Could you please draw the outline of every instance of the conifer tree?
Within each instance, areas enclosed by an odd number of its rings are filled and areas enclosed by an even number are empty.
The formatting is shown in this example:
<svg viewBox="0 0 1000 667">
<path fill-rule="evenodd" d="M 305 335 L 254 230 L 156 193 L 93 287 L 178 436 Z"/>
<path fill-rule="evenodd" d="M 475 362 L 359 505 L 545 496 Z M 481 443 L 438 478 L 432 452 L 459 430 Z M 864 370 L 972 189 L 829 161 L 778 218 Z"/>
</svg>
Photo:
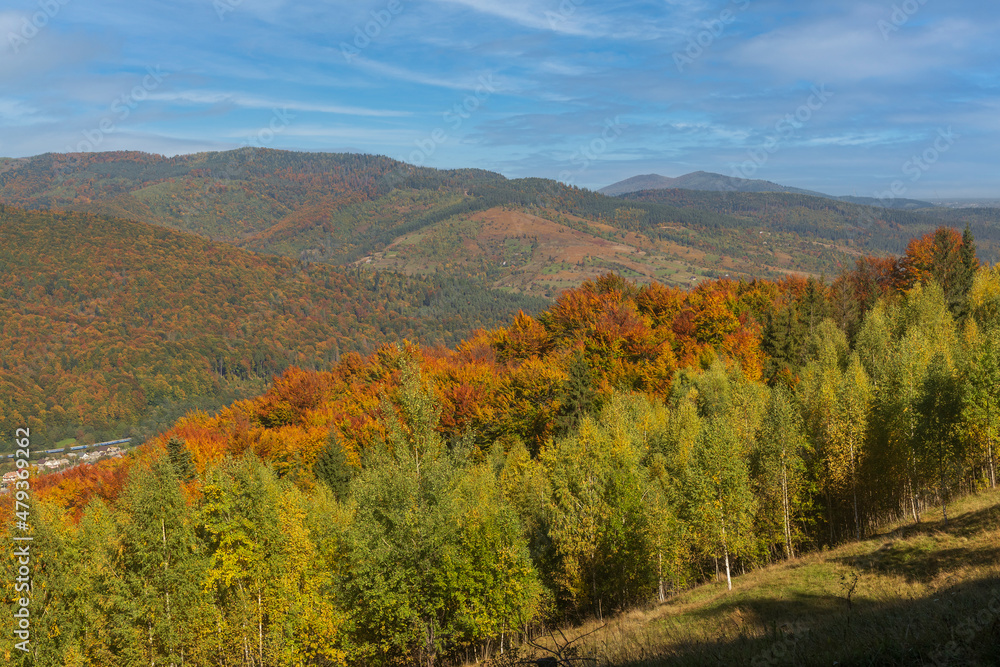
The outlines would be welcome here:
<svg viewBox="0 0 1000 667">
<path fill-rule="evenodd" d="M 176 437 L 170 437 L 167 443 L 168 457 L 178 479 L 184 482 L 188 482 L 194 479 L 195 475 L 195 469 L 190 451 L 186 446 L 184 441 Z"/>
<path fill-rule="evenodd" d="M 357 471 L 356 467 L 350 464 L 344 452 L 343 447 L 335 432 L 331 430 L 326 446 L 321 453 L 314 466 L 314 473 L 318 479 L 326 484 L 338 499 L 343 500 L 347 497 L 350 483 Z"/>
<path fill-rule="evenodd" d="M 596 395 L 593 385 L 593 375 L 590 365 L 582 352 L 578 352 L 570 358 L 568 370 L 568 378 L 560 395 L 559 400 L 560 406 L 556 421 L 556 430 L 558 434 L 563 435 L 568 434 L 576 428 L 583 417 L 594 407 Z"/>
</svg>

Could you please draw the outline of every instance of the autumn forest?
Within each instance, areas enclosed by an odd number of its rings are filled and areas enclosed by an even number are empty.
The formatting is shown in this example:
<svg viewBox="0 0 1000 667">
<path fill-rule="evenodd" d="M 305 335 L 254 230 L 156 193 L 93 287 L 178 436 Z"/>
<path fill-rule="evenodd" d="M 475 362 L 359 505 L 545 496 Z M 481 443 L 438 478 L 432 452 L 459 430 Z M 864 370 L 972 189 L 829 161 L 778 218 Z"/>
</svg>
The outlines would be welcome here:
<svg viewBox="0 0 1000 667">
<path fill-rule="evenodd" d="M 562 190 L 540 205 L 540 184 L 484 186 L 478 174 L 451 173 L 430 184 L 408 183 L 412 190 L 472 189 L 457 200 L 391 200 L 422 213 L 420 225 L 386 234 L 374 209 L 363 249 L 315 245 L 350 255 L 341 264 L 299 257 L 314 213 L 330 202 L 308 201 L 276 228 L 262 226 L 238 241 L 245 246 L 290 243 L 282 258 L 127 219 L 128 174 L 105 174 L 106 198 L 77 179 L 69 211 L 37 202 L 28 178 L 4 172 L 0 185 L 21 198 L 0 211 L 2 230 L 0 407 L 5 433 L 26 425 L 49 438 L 94 438 L 124 430 L 146 442 L 130 455 L 33 478 L 33 647 L 30 656 L 0 649 L 8 664 L 57 665 L 377 666 L 458 664 L 498 654 L 546 624 L 602 618 L 715 579 L 737 588 L 741 574 L 872 534 L 885 522 L 948 507 L 958 496 L 997 486 L 1000 416 L 1000 268 L 979 261 L 976 231 L 991 224 L 927 226 L 897 252 L 842 244 L 838 271 L 707 277 L 685 288 L 636 272 L 604 270 L 565 289 L 501 289 L 508 274 L 448 266 L 409 275 L 367 267 L 364 259 L 399 237 L 496 207 L 531 207 L 532 215 L 594 237 L 660 252 L 685 219 L 703 235 L 720 221 L 719 244 L 745 252 L 736 211 L 766 200 L 723 201 L 734 212 L 694 214 L 674 191 L 674 209 Z M 3 560 L 0 634 L 12 636 L 16 559 Z M 867 239 L 892 245 L 905 233 L 898 222 L 879 220 Z M 177 195 L 176 164 L 157 164 L 161 186 Z M 0 496 L 4 542 L 9 542 L 15 501 Z M 395 193 L 358 189 L 350 207 Z M 824 271 L 835 268 L 808 248 L 800 261 Z M 143 203 L 167 218 L 166 196 Z M 802 242 L 785 216 L 789 244 Z"/>
</svg>

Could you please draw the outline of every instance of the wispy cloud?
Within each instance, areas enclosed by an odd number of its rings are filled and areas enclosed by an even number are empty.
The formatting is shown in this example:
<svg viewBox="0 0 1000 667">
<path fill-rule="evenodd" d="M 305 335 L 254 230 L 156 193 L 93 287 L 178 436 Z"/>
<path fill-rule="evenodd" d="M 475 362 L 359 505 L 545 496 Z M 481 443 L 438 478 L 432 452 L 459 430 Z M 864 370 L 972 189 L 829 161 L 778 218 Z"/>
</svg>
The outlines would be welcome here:
<svg viewBox="0 0 1000 667">
<path fill-rule="evenodd" d="M 204 105 L 230 104 L 246 108 L 270 109 L 277 108 L 295 111 L 360 116 L 373 118 L 404 117 L 412 115 L 413 112 L 315 103 L 284 99 L 272 99 L 238 93 L 211 91 L 189 90 L 176 92 L 152 93 L 147 98 L 160 101 Z"/>
<path fill-rule="evenodd" d="M 525 0 L 407 0 L 384 26 L 387 0 L 359 3 L 348 0 L 226 0 L 233 9 L 220 22 L 211 0 L 96 0 L 68 2 L 28 46 L 13 54 L 7 36 L 37 9 L 37 0 L 16 0 L 0 12 L 0 154 L 14 156 L 64 150 L 111 113 L 110 106 L 138 84 L 148 67 L 161 66 L 171 76 L 124 119 L 114 114 L 115 126 L 99 149 L 133 148 L 164 153 L 231 148 L 281 108 L 297 117 L 274 138 L 273 147 L 328 151 L 342 145 L 402 158 L 442 127 L 449 138 L 426 157 L 429 167 L 475 166 L 518 176 L 559 177 L 571 155 L 594 140 L 607 118 L 619 116 L 628 127 L 575 182 L 593 188 L 639 173 L 678 175 L 694 170 L 723 171 L 768 139 L 778 121 L 804 104 L 812 85 L 827 84 L 836 96 L 791 136 L 757 173 L 757 177 L 820 190 L 869 192 L 940 127 L 952 126 L 965 138 L 934 167 L 934 188 L 995 191 L 996 155 L 1000 153 L 1000 41 L 1000 5 L 990 0 L 955 0 L 920 3 L 888 35 L 878 26 L 903 2 L 863 0 L 790 5 L 782 0 Z M 695 64 L 679 72 L 672 57 L 706 31 L 713 36 Z M 360 31 L 374 36 L 357 58 L 346 60 L 340 44 L 354 40 Z M 498 87 L 486 103 L 470 100 L 485 73 Z"/>
<path fill-rule="evenodd" d="M 607 34 L 606 30 L 599 29 L 597 25 L 582 16 L 584 10 L 580 8 L 584 0 L 565 0 L 561 3 L 541 2 L 532 2 L 524 0 L 508 0 L 504 3 L 493 0 L 436 0 L 441 4 L 462 6 L 475 11 L 506 20 L 527 28 L 576 36 L 599 37 Z"/>
</svg>

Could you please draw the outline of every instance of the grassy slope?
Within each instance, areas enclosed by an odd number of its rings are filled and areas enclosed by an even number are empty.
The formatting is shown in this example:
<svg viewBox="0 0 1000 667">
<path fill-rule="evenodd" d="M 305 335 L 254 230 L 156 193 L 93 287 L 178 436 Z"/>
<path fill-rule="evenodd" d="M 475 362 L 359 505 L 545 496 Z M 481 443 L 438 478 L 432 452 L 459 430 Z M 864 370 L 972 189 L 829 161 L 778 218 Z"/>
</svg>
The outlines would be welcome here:
<svg viewBox="0 0 1000 667">
<path fill-rule="evenodd" d="M 1000 489 L 962 499 L 949 508 L 950 521 L 944 526 L 940 508 L 925 514 L 921 524 L 899 524 L 874 537 L 756 571 L 734 579 L 734 590 L 727 593 L 724 582 L 707 584 L 675 596 L 662 605 L 621 615 L 581 641 L 585 653 L 599 658 L 598 664 L 634 667 L 660 665 L 1000 665 Z M 575 636 L 595 629 L 596 624 L 574 629 Z M 856 586 L 848 603 L 848 589 L 856 577 Z"/>
</svg>

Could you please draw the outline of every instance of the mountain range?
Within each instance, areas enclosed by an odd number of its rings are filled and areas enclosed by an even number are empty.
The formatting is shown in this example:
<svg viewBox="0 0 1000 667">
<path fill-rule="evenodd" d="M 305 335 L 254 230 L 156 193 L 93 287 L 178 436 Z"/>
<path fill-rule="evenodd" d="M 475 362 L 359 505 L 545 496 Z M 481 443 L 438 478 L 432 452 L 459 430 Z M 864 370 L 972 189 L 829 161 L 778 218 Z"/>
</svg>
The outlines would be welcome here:
<svg viewBox="0 0 1000 667">
<path fill-rule="evenodd" d="M 904 209 L 910 210 L 915 209 L 934 208 L 934 204 L 925 201 L 901 198 L 878 199 L 873 197 L 834 196 L 815 191 L 780 185 L 769 181 L 756 179 L 747 179 L 702 171 L 697 171 L 674 178 L 653 174 L 635 176 L 602 188 L 598 192 L 610 196 L 617 196 L 645 190 L 676 189 L 698 190 L 724 192 L 775 192 L 799 194 L 838 200 L 862 205 Z"/>
<path fill-rule="evenodd" d="M 168 157 L 136 152 L 53 154 L 0 161 L 0 202 L 26 209 L 78 211 L 156 225 L 260 253 L 282 255 L 310 263 L 389 270 L 412 276 L 447 276 L 506 291 L 547 297 L 611 271 L 644 282 L 688 285 L 708 277 L 775 278 L 790 273 L 833 276 L 862 254 L 901 253 L 910 239 L 943 224 L 962 227 L 970 222 L 986 259 L 995 253 L 997 209 L 889 209 L 794 192 L 738 192 L 705 190 L 718 175 L 705 174 L 685 180 L 691 189 L 645 190 L 612 197 L 539 178 L 512 179 L 478 169 L 439 170 L 415 167 L 385 157 L 353 154 L 311 153 L 246 148 L 233 151 Z"/>
</svg>

